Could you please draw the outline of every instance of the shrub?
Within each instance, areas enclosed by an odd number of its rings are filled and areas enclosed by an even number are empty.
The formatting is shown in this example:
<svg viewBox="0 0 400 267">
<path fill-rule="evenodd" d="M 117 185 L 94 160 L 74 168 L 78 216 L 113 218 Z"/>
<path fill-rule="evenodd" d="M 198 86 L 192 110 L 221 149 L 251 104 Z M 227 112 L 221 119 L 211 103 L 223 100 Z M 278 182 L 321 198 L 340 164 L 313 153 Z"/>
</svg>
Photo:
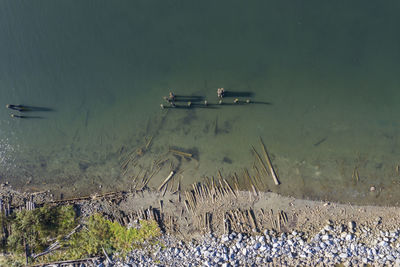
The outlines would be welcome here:
<svg viewBox="0 0 400 267">
<path fill-rule="evenodd" d="M 10 217 L 11 228 L 11 232 L 8 238 L 7 243 L 9 250 L 19 253 L 23 253 L 25 250 L 25 244 L 27 244 L 30 253 L 43 251 L 48 246 L 58 238 L 58 239 L 70 232 L 77 224 L 76 219 L 75 212 L 72 206 L 54 207 L 45 206 L 31 211 L 25 210 L 15 213 L 14 217 Z"/>
<path fill-rule="evenodd" d="M 66 254 L 72 259 L 77 259 L 82 258 L 88 256 L 92 256 L 100 254 L 102 250 L 102 246 L 107 252 L 111 252 L 111 239 L 112 235 L 108 221 L 98 214 L 90 216 L 88 221 L 86 225 L 87 229 L 83 229 L 79 232 L 74 234 L 69 241 L 66 242 L 67 249 Z"/>
<path fill-rule="evenodd" d="M 72 258 L 79 258 L 98 255 L 102 254 L 102 248 L 104 248 L 107 253 L 119 252 L 124 257 L 130 250 L 143 246 L 145 242 L 152 242 L 161 234 L 160 229 L 155 221 L 140 221 L 140 228 L 128 228 L 121 225 L 117 222 L 112 222 L 104 218 L 100 214 L 95 214 L 90 217 L 87 224 L 87 230 L 84 229 L 74 235 L 68 243 L 68 248 L 67 253 Z"/>
<path fill-rule="evenodd" d="M 141 220 L 139 228 L 127 228 L 122 226 L 116 222 L 110 223 L 111 232 L 113 233 L 112 244 L 115 249 L 120 252 L 123 257 L 132 249 L 142 247 L 145 242 L 151 242 L 157 237 L 161 234 L 159 227 L 155 221 L 149 221 Z"/>
<path fill-rule="evenodd" d="M 58 240 L 63 248 L 38 258 L 34 261 L 55 261 L 69 259 L 78 259 L 93 256 L 102 255 L 102 248 L 109 254 L 117 252 L 122 256 L 126 256 L 129 251 L 135 248 L 143 247 L 146 244 L 153 244 L 155 240 L 161 233 L 160 229 L 155 221 L 140 221 L 139 227 L 135 228 L 128 228 L 121 225 L 117 222 L 112 222 L 97 214 L 90 216 L 81 230 L 73 234 L 68 241 L 63 239 L 77 224 L 77 220 L 75 212 L 72 206 L 51 207 L 47 206 L 31 211 L 24 210 L 16 213 L 7 218 L 0 218 L 0 224 L 7 223 L 11 225 L 11 233 L 7 240 L 7 247 L 9 251 L 13 252 L 12 256 L 22 258 L 25 251 L 25 245 L 28 244 L 29 254 L 42 252 L 52 243 Z"/>
</svg>

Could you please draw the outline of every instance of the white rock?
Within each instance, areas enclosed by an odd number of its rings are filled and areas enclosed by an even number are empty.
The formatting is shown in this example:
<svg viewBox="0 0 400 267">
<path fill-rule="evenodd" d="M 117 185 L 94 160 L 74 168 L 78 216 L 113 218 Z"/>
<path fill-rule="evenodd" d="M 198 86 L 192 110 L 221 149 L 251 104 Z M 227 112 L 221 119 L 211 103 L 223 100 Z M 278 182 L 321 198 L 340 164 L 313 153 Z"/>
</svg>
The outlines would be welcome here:
<svg viewBox="0 0 400 267">
<path fill-rule="evenodd" d="M 387 242 L 383 241 L 382 240 L 379 244 L 379 246 L 383 247 L 387 247 L 389 244 Z"/>
<path fill-rule="evenodd" d="M 242 250 L 242 254 L 245 256 L 247 256 L 248 252 L 249 251 L 245 248 L 243 249 Z"/>
<path fill-rule="evenodd" d="M 325 241 L 329 239 L 330 239 L 330 235 L 326 234 L 322 236 L 321 239 Z"/>
<path fill-rule="evenodd" d="M 335 253 L 330 252 L 326 252 L 328 253 L 325 253 L 325 256 L 329 258 L 334 258 L 335 257 Z"/>
<path fill-rule="evenodd" d="M 355 227 L 356 227 L 356 223 L 354 221 L 350 221 L 348 224 L 348 227 L 350 231 L 354 231 Z"/>
<path fill-rule="evenodd" d="M 346 253 L 340 253 L 339 256 L 341 258 L 347 258 L 348 256 L 348 254 Z"/>
<path fill-rule="evenodd" d="M 308 254 L 311 254 L 313 252 L 312 249 L 308 248 L 306 248 L 302 250 L 304 251 L 304 252 Z"/>
<path fill-rule="evenodd" d="M 385 258 L 386 258 L 386 254 L 378 254 L 378 257 L 382 259 Z"/>
<path fill-rule="evenodd" d="M 243 236 L 240 232 L 237 237 L 239 240 L 240 242 L 243 238 Z"/>
<path fill-rule="evenodd" d="M 214 263 L 218 263 L 222 260 L 218 257 L 215 257 L 214 259 Z"/>
<path fill-rule="evenodd" d="M 259 250 L 259 251 L 263 252 L 263 251 L 267 250 L 267 246 L 266 245 L 262 245 Z"/>
<path fill-rule="evenodd" d="M 387 254 L 386 259 L 390 261 L 394 261 L 395 259 L 392 255 L 388 255 Z"/>
</svg>

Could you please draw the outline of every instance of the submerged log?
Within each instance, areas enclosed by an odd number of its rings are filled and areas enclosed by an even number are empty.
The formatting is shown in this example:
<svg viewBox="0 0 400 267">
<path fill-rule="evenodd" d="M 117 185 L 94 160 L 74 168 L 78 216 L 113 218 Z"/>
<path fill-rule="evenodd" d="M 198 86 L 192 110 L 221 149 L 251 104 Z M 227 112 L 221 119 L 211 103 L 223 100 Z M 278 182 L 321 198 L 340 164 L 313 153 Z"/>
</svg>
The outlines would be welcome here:
<svg viewBox="0 0 400 267">
<path fill-rule="evenodd" d="M 177 155 L 185 157 L 192 158 L 193 156 L 193 154 L 184 152 L 182 151 L 177 150 L 173 149 L 170 148 L 169 151 L 170 152 Z"/>
<path fill-rule="evenodd" d="M 279 185 L 280 183 L 278 179 L 275 171 L 271 162 L 269 155 L 263 142 L 261 137 L 260 136 L 260 140 L 264 155 L 266 160 L 272 176 L 274 181 L 275 185 Z"/>
<path fill-rule="evenodd" d="M 175 173 L 175 171 L 171 171 L 167 178 L 165 179 L 163 183 L 159 186 L 158 191 L 160 191 L 166 183 L 168 183 L 171 178 L 172 178 Z"/>
</svg>

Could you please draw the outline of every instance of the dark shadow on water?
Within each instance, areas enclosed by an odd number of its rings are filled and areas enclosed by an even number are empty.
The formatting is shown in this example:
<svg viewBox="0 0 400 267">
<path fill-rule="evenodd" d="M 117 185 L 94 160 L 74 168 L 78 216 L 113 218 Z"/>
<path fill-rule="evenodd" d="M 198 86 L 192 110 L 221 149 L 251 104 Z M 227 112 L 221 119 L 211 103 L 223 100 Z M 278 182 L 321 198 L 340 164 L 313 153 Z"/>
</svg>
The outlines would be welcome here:
<svg viewBox="0 0 400 267">
<path fill-rule="evenodd" d="M 253 97 L 254 95 L 254 93 L 253 92 L 239 91 L 238 92 L 232 91 L 225 91 L 223 95 L 225 97 Z"/>
<path fill-rule="evenodd" d="M 221 104 L 217 104 L 217 105 L 224 106 L 226 105 L 231 106 L 241 106 L 255 104 L 272 105 L 272 103 L 271 102 L 257 101 L 251 101 L 248 103 L 245 101 L 239 101 L 236 103 L 230 103 L 222 102 Z"/>
<path fill-rule="evenodd" d="M 17 105 L 10 104 L 6 105 L 7 108 L 21 112 L 35 112 L 33 111 L 40 112 L 48 112 L 55 111 L 54 109 L 46 107 L 33 106 L 23 105 Z"/>
<path fill-rule="evenodd" d="M 205 100 L 205 97 L 201 96 L 191 96 L 179 95 L 175 95 L 175 100 L 173 101 L 178 102 L 200 102 Z"/>
<path fill-rule="evenodd" d="M 218 106 L 220 105 L 216 104 L 210 104 L 206 105 L 202 104 L 198 104 L 192 103 L 190 106 L 186 105 L 178 105 L 172 106 L 164 105 L 163 108 L 166 109 L 194 109 L 198 108 L 209 109 L 216 109 L 220 108 Z"/>
<path fill-rule="evenodd" d="M 21 115 L 11 114 L 12 119 L 13 118 L 22 119 L 44 119 L 44 117 L 38 116 L 29 116 Z"/>
<path fill-rule="evenodd" d="M 173 106 L 167 104 L 162 106 L 163 109 L 194 109 L 198 108 L 207 109 L 218 109 L 224 106 L 240 106 L 256 104 L 269 105 L 273 105 L 273 103 L 264 101 L 252 101 L 248 102 L 244 101 L 239 101 L 235 103 L 229 103 L 225 102 L 219 103 L 208 103 L 206 106 L 205 104 L 191 103 L 191 105 L 177 104 Z"/>
<path fill-rule="evenodd" d="M 253 101 L 249 104 L 253 104 L 251 103 L 256 104 L 261 104 L 268 105 L 272 105 L 274 104 L 270 102 L 260 101 Z"/>
</svg>

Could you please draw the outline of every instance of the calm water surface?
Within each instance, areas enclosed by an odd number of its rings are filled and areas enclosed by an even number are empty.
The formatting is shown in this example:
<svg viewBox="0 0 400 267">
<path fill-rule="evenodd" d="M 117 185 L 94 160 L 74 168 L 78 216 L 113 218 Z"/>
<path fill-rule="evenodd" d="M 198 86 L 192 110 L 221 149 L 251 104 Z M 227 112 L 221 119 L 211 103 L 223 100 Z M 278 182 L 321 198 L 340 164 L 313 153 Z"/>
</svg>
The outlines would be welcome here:
<svg viewBox="0 0 400 267">
<path fill-rule="evenodd" d="M 235 172 L 240 186 L 248 189 L 249 183 L 243 174 L 247 169 L 260 190 L 269 190 L 296 197 L 365 204 L 398 205 L 400 197 L 400 146 L 399 133 L 400 37 L 398 33 L 400 5 L 398 1 L 330 1 L 255 1 L 245 4 L 241 1 L 47 1 L 1 1 L 0 9 L 0 182 L 25 190 L 52 190 L 55 194 L 80 195 L 94 192 L 140 188 L 149 176 L 149 188 L 157 188 L 168 175 L 171 169 L 177 172 L 170 186 L 172 191 L 179 181 L 185 186 L 218 175 L 218 171 L 233 185 Z M 262 168 L 252 150 L 252 145 L 264 159 L 259 137 L 263 139 L 282 185 L 275 186 L 271 177 L 263 174 Z M 177 105 L 186 106 L 188 100 L 193 103 L 191 108 L 161 109 L 160 104 L 168 105 L 162 98 L 171 90 L 184 99 Z M 53 109 L 49 111 L 24 112 L 29 118 L 12 118 L 10 114 L 23 115 L 19 112 L 5 108 L 5 104 L 20 104 Z M 223 86 L 228 93 L 223 105 L 217 105 L 216 89 Z M 191 153 L 192 159 L 176 155 L 170 149 Z M 232 104 L 236 97 L 241 103 L 250 98 L 252 104 Z M 201 105 L 205 99 L 212 105 Z"/>
</svg>

